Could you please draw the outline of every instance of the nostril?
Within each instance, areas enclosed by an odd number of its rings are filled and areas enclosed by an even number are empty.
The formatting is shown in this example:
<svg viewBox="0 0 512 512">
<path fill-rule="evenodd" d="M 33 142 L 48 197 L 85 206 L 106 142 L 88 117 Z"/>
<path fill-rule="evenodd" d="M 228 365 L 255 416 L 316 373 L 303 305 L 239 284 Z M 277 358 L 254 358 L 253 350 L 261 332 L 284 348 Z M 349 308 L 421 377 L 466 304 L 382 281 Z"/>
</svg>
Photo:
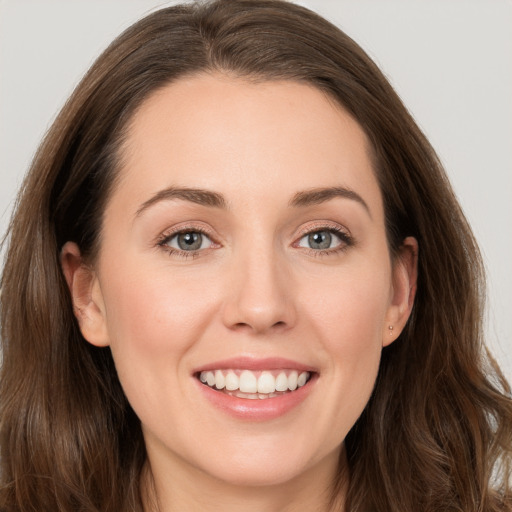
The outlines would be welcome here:
<svg viewBox="0 0 512 512">
<path fill-rule="evenodd" d="M 247 322 L 239 322 L 233 325 L 231 328 L 237 331 L 252 330 L 262 331 L 278 329 L 279 330 L 285 329 L 287 326 L 287 322 L 283 321 L 278 321 L 274 323 L 270 323 L 270 328 L 265 328 L 264 325 L 260 325 L 256 322 L 251 323 Z"/>
<path fill-rule="evenodd" d="M 251 326 L 247 323 L 240 322 L 233 325 L 233 328 L 238 329 L 242 329 L 247 328 L 251 329 Z"/>
</svg>

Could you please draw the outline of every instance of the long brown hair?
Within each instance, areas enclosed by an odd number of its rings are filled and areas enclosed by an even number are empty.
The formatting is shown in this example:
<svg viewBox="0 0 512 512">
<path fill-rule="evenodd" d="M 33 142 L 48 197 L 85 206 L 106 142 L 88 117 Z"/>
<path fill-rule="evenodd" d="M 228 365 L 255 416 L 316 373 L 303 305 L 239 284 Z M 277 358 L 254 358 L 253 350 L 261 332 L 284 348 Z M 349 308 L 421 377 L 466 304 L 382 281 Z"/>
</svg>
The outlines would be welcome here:
<svg viewBox="0 0 512 512">
<path fill-rule="evenodd" d="M 276 0 L 220 0 L 165 8 L 136 23 L 110 45 L 80 83 L 44 139 L 21 190 L 9 231 L 8 250 L 1 283 L 1 333 L 3 349 L 0 389 L 0 509 L 7 511 L 143 511 L 140 482 L 146 455 L 140 424 L 120 388 L 110 350 L 91 346 L 80 334 L 59 262 L 60 247 L 68 240 L 75 241 L 87 257 L 93 259 L 101 242 L 102 213 L 114 186 L 126 127 L 135 110 L 155 90 L 183 76 L 210 70 L 257 80 L 292 80 L 310 83 L 340 103 L 363 127 L 372 145 L 374 165 L 384 199 L 388 242 L 393 255 L 407 235 L 419 240 L 419 280 L 414 312 L 399 340 L 384 350 L 376 386 L 368 405 L 345 441 L 350 474 L 347 511 L 485 511 L 512 510 L 510 483 L 512 442 L 512 403 L 508 384 L 483 345 L 482 322 L 484 278 L 479 250 L 434 151 L 380 71 L 359 46 L 337 28 L 305 8 Z"/>
</svg>

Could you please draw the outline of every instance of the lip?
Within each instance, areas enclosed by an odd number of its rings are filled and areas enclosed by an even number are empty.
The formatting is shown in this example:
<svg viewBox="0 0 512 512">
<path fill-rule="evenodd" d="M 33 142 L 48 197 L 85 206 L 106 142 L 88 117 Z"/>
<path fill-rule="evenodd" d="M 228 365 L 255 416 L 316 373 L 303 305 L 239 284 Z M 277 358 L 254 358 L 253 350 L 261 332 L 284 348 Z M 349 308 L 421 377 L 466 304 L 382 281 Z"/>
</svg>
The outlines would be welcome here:
<svg viewBox="0 0 512 512">
<path fill-rule="evenodd" d="M 257 371 L 270 370 L 278 370 L 283 369 L 296 370 L 300 372 L 306 371 L 312 373 L 318 373 L 318 370 L 311 366 L 289 359 L 277 357 L 266 358 L 237 357 L 213 362 L 199 367 L 193 370 L 193 374 L 197 374 L 203 371 L 208 371 L 234 369 Z"/>
<path fill-rule="evenodd" d="M 259 359 L 240 357 L 214 362 L 197 368 L 193 373 L 193 378 L 202 396 L 216 409 L 236 419 L 255 422 L 269 421 L 283 416 L 302 404 L 313 389 L 318 378 L 318 370 L 310 366 L 289 359 L 279 358 L 269 358 Z M 233 396 L 217 391 L 202 383 L 196 376 L 202 371 L 210 371 L 221 369 L 238 369 L 254 371 L 288 369 L 300 371 L 307 371 L 311 373 L 311 377 L 305 385 L 291 392 L 273 398 L 261 399 L 250 399 Z"/>
</svg>

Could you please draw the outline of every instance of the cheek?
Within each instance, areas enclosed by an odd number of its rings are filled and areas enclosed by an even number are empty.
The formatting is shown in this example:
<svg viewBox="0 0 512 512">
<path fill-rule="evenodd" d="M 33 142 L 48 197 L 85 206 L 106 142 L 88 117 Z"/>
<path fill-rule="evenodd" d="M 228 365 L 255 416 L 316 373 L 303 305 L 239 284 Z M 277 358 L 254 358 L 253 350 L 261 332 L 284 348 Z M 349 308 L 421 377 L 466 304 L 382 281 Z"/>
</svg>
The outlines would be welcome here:
<svg viewBox="0 0 512 512">
<path fill-rule="evenodd" d="M 315 331 L 315 337 L 321 340 L 322 349 L 329 363 L 326 372 L 329 376 L 330 394 L 333 401 L 331 409 L 333 415 L 331 419 L 332 425 L 338 425 L 338 431 L 347 433 L 362 412 L 371 395 L 377 375 L 381 356 L 383 329 L 390 296 L 390 282 L 385 272 L 373 272 L 353 272 L 336 280 L 338 284 L 326 286 L 324 293 L 309 297 L 308 318 Z"/>
<path fill-rule="evenodd" d="M 210 301 L 209 294 L 200 280 L 192 278 L 182 277 L 176 278 L 176 273 L 162 266 L 157 270 L 153 269 L 145 270 L 139 266 L 134 272 L 123 271 L 119 273 L 119 280 L 112 272 L 107 280 L 107 287 L 102 291 L 105 298 L 107 317 L 107 324 L 112 345 L 127 344 L 139 345 L 144 352 L 152 348 L 162 350 L 186 344 L 193 329 L 197 327 Z"/>
<path fill-rule="evenodd" d="M 356 267 L 336 275 L 326 276 L 322 281 L 317 280 L 318 286 L 304 295 L 303 308 L 307 312 L 310 319 L 324 335 L 324 342 L 329 345 L 331 353 L 335 356 L 338 350 L 355 356 L 359 353 L 364 354 L 366 350 L 375 346 L 382 347 L 382 330 L 391 298 L 391 284 L 390 273 L 379 267 L 373 269 L 368 264 L 360 268 Z"/>
<path fill-rule="evenodd" d="M 141 265 L 132 265 L 133 272 L 125 271 L 116 273 L 114 268 L 109 274 L 103 293 L 105 299 L 107 324 L 111 348 L 119 377 L 128 396 L 133 388 L 156 387 L 158 377 L 164 375 L 171 386 L 176 384 L 178 377 L 183 370 L 183 357 L 198 338 L 203 325 L 211 317 L 212 307 L 212 297 L 199 279 L 176 278 L 176 274 L 163 267 L 147 270 Z"/>
</svg>

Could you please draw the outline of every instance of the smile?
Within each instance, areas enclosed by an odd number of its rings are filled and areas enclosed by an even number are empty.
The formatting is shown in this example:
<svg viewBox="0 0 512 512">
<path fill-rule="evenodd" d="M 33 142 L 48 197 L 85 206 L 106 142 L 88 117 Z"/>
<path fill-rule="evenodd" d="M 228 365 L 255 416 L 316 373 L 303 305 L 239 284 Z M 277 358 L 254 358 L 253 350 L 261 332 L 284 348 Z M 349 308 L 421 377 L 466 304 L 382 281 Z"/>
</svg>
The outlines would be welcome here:
<svg viewBox="0 0 512 512">
<path fill-rule="evenodd" d="M 306 371 L 301 372 L 289 369 L 256 371 L 235 369 L 231 369 L 219 370 L 202 371 L 197 375 L 198 379 L 205 385 L 215 390 L 231 396 L 248 399 L 265 399 L 278 397 L 292 392 L 305 385 L 309 380 L 311 376 L 310 372 Z"/>
</svg>

